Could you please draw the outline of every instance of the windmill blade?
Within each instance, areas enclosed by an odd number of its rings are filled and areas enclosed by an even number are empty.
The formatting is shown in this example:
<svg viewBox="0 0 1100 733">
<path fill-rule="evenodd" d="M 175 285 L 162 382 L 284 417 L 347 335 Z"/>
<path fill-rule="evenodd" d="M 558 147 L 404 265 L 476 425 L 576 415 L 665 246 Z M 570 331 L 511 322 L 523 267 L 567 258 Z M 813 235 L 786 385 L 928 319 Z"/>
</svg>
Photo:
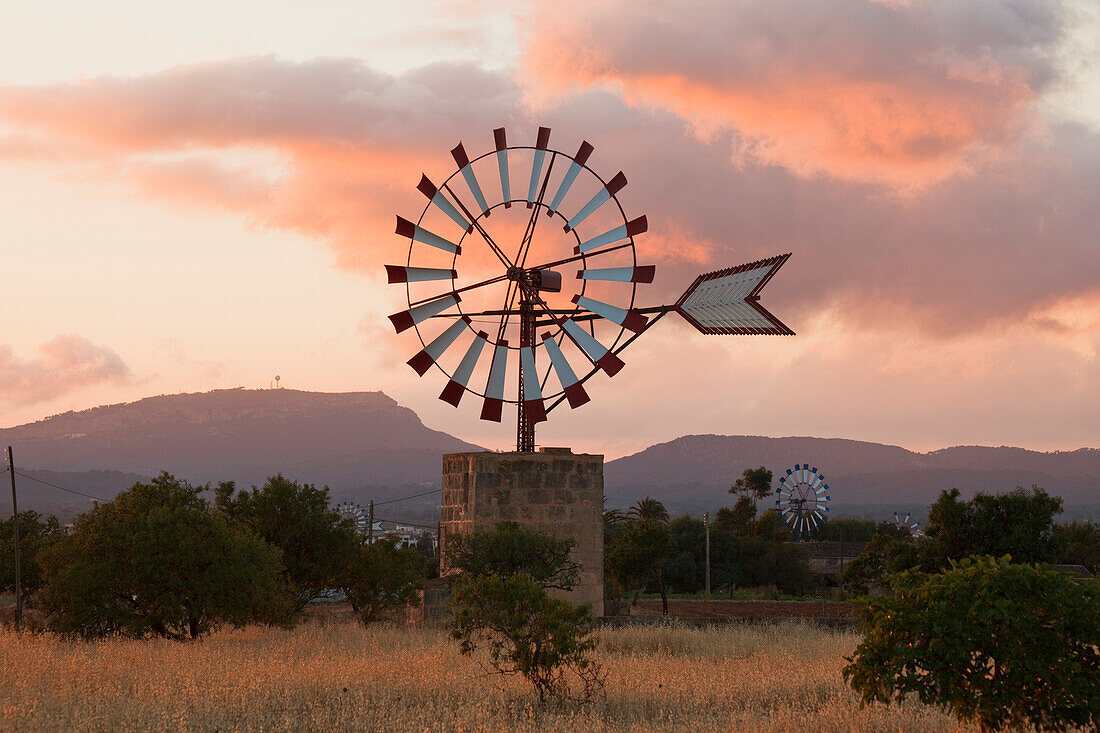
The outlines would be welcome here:
<svg viewBox="0 0 1100 733">
<path fill-rule="evenodd" d="M 577 272 L 577 279 L 613 282 L 652 283 L 655 275 L 655 265 L 633 266 L 605 268 L 600 268 L 581 270 Z"/>
<path fill-rule="evenodd" d="M 469 188 L 484 216 L 488 217 L 491 213 L 473 169 L 463 145 L 460 141 L 457 146 L 450 151 L 463 176 Z"/>
<path fill-rule="evenodd" d="M 575 228 L 626 185 L 627 181 L 625 175 L 621 171 L 594 195 L 584 207 L 565 225 L 564 230 L 566 234 Z"/>
<path fill-rule="evenodd" d="M 550 134 L 550 129 L 545 127 L 539 127 L 533 161 L 529 189 L 527 199 L 527 208 L 532 208 L 537 198 L 537 194 L 538 184 L 544 162 Z"/>
<path fill-rule="evenodd" d="M 520 348 L 521 365 L 524 383 L 524 392 L 522 396 L 528 421 L 534 423 L 546 421 L 546 413 L 539 378 L 535 363 L 534 348 L 530 346 L 525 346 Z"/>
<path fill-rule="evenodd" d="M 572 302 L 608 320 L 637 333 L 641 333 L 645 328 L 648 322 L 647 317 L 634 310 L 627 310 L 580 295 L 573 295 Z"/>
<path fill-rule="evenodd" d="M 775 273 L 791 255 L 783 255 L 701 275 L 684 293 L 674 307 L 687 321 L 703 334 L 765 334 L 794 335 L 792 331 L 759 303 L 759 293 Z"/>
<path fill-rule="evenodd" d="M 546 213 L 550 216 L 556 213 L 563 199 L 571 187 L 581 169 L 587 161 L 593 150 L 593 146 L 586 141 L 583 141 L 566 174 L 563 178 L 551 203 Z"/>
<path fill-rule="evenodd" d="M 455 293 L 451 293 L 444 296 L 389 316 L 389 318 L 394 326 L 397 333 L 401 333 L 414 325 L 440 313 L 450 307 L 457 305 L 461 300 L 460 296 Z"/>
<path fill-rule="evenodd" d="M 505 130 L 504 126 L 494 130 L 494 137 L 499 174 L 504 205 L 505 210 L 511 207 L 511 198 L 508 161 L 507 157 L 508 153 Z"/>
<path fill-rule="evenodd" d="M 503 401 L 508 352 L 508 343 L 505 339 L 496 344 L 491 363 L 482 410 L 480 418 L 487 421 L 501 422 Z"/>
<path fill-rule="evenodd" d="M 397 234 L 457 255 L 462 254 L 460 246 L 409 221 L 398 215 L 396 230 Z"/>
<path fill-rule="evenodd" d="M 462 316 L 452 324 L 423 349 L 415 355 L 407 362 L 420 376 L 424 375 L 427 371 L 453 343 L 470 322 L 470 317 Z"/>
<path fill-rule="evenodd" d="M 432 281 L 454 279 L 458 277 L 457 271 L 452 269 L 446 269 L 389 265 L 385 265 L 388 279 L 388 284 Z"/>
<path fill-rule="evenodd" d="M 476 364 L 487 342 L 488 334 L 483 331 L 479 331 L 467 350 L 453 376 L 439 396 L 440 399 L 457 408 L 466 389 Z"/>
<path fill-rule="evenodd" d="M 610 377 L 615 375 L 623 368 L 624 364 L 620 358 L 605 347 L 591 334 L 572 319 L 566 318 L 561 321 L 562 326 L 570 337 L 589 358 Z"/>
<path fill-rule="evenodd" d="M 424 174 L 417 187 L 435 206 L 449 217 L 461 228 L 468 233 L 473 232 L 473 224 L 465 218 L 433 183 Z"/>
<path fill-rule="evenodd" d="M 559 345 L 554 339 L 551 333 L 544 333 L 542 337 L 543 343 L 551 360 L 552 366 L 559 380 L 571 408 L 574 409 L 590 401 L 590 399 L 567 360 Z"/>
<path fill-rule="evenodd" d="M 587 253 L 597 248 L 623 240 L 643 233 L 648 230 L 647 216 L 643 215 L 581 243 L 573 249 L 575 254 Z"/>
</svg>

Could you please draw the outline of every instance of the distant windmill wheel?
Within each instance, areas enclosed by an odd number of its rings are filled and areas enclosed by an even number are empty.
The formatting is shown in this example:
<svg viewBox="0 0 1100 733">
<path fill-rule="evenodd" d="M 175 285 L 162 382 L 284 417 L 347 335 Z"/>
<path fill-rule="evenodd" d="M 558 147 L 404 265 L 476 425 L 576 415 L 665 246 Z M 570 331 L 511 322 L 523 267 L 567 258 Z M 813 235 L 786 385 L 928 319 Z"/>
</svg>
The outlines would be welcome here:
<svg viewBox="0 0 1100 733">
<path fill-rule="evenodd" d="M 358 534 L 366 531 L 368 522 L 367 513 L 365 509 L 357 503 L 346 501 L 336 505 L 336 510 L 343 518 L 352 520 L 354 529 Z"/>
<path fill-rule="evenodd" d="M 775 504 L 784 522 L 799 540 L 807 537 L 819 528 L 826 520 L 826 515 L 829 511 L 829 487 L 822 474 L 818 473 L 817 467 L 810 468 L 809 464 L 796 464 L 793 469 L 787 469 L 785 475 L 780 477 L 776 493 L 778 497 Z"/>
<path fill-rule="evenodd" d="M 655 267 L 637 265 L 633 238 L 648 229 L 645 216 L 628 219 L 616 195 L 628 183 L 622 171 L 606 181 L 586 164 L 594 148 L 584 141 L 573 155 L 549 147 L 550 129 L 540 126 L 535 145 L 508 145 L 503 127 L 494 131 L 495 149 L 471 160 L 460 142 L 451 152 L 458 169 L 437 186 L 424 175 L 417 189 L 429 200 L 416 223 L 397 217 L 397 233 L 411 240 L 407 266 L 386 265 L 389 283 L 406 283 L 409 309 L 389 317 L 398 332 L 414 327 L 424 348 L 408 362 L 421 376 L 434 366 L 450 378 L 439 398 L 457 407 L 466 391 L 482 399 L 481 419 L 500 422 L 505 402 L 519 406 L 518 448 L 522 451 L 534 450 L 534 424 L 546 420 L 547 402 L 566 400 L 573 409 L 590 401 L 578 375 L 597 368 L 612 376 L 624 366 L 613 349 L 645 328 L 649 319 L 634 309 L 637 284 L 653 282 Z M 465 350 L 450 357 L 446 352 L 465 335 Z M 512 170 L 521 171 L 523 182 L 510 180 Z"/>
<path fill-rule="evenodd" d="M 911 534 L 916 535 L 921 533 L 919 529 L 920 524 L 919 522 L 911 520 L 911 513 L 906 513 L 903 519 L 898 512 L 894 512 L 893 517 L 894 524 L 900 529 L 902 529 Z"/>
</svg>

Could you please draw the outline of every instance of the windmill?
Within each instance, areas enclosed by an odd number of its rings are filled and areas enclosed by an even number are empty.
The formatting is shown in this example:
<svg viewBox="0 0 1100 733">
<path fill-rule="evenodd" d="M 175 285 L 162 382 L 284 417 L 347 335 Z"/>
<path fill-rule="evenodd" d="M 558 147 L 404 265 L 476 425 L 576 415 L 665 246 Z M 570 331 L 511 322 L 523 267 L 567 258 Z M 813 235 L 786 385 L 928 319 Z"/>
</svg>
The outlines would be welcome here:
<svg viewBox="0 0 1100 733">
<path fill-rule="evenodd" d="M 911 513 L 907 512 L 903 517 L 897 512 L 893 512 L 893 522 L 895 526 L 911 535 L 918 536 L 921 534 L 920 528 L 920 522 L 912 520 Z"/>
<path fill-rule="evenodd" d="M 811 468 L 809 464 L 797 464 L 791 469 L 787 469 L 784 475 L 780 477 L 776 492 L 777 498 L 775 504 L 784 522 L 799 540 L 807 537 L 819 528 L 826 520 L 830 501 L 829 486 L 816 467 Z"/>
<path fill-rule="evenodd" d="M 351 520 L 353 528 L 357 534 L 362 534 L 367 530 L 368 524 L 368 514 L 365 508 L 357 503 L 349 501 L 345 501 L 336 505 L 335 509 L 344 520 Z"/>
<path fill-rule="evenodd" d="M 410 241 L 405 265 L 386 265 L 388 283 L 405 285 L 408 308 L 388 317 L 398 334 L 414 330 L 422 348 L 407 362 L 421 377 L 434 367 L 448 378 L 439 398 L 457 408 L 467 393 L 481 400 L 480 419 L 501 422 L 505 403 L 517 406 L 517 451 L 533 452 L 535 426 L 565 401 L 573 410 L 591 401 L 585 386 L 599 371 L 612 378 L 625 366 L 619 354 L 664 316 L 674 311 L 705 335 L 793 335 L 792 331 L 760 304 L 760 291 L 791 255 L 785 254 L 699 275 L 675 303 L 643 307 L 638 301 L 639 288 L 654 282 L 655 266 L 638 262 L 634 239 L 648 230 L 646 216 L 628 217 L 617 195 L 628 183 L 623 171 L 606 180 L 588 164 L 594 148 L 585 140 L 573 154 L 550 147 L 550 128 L 539 127 L 534 145 L 509 145 L 504 127 L 494 130 L 494 148 L 472 159 L 461 142 L 450 151 L 457 169 L 437 184 L 423 175 L 417 188 L 427 200 L 417 221 L 397 216 L 396 233 Z"/>
</svg>

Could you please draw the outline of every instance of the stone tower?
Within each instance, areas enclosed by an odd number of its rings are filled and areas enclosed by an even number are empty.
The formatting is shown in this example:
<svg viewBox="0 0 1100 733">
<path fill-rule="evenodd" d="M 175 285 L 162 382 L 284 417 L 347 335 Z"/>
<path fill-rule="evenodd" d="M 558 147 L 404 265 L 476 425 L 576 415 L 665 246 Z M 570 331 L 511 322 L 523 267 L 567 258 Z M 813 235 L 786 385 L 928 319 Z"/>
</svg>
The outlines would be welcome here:
<svg viewBox="0 0 1100 733">
<path fill-rule="evenodd" d="M 577 542 L 573 557 L 581 566 L 577 585 L 568 593 L 553 591 L 554 595 L 576 604 L 591 603 L 596 616 L 603 615 L 603 455 L 574 454 L 567 448 L 544 448 L 538 453 L 503 453 L 481 452 L 448 454 L 443 457 L 442 493 L 442 519 L 440 529 L 440 550 L 445 570 L 447 537 L 455 535 L 490 530 L 500 521 L 514 521 L 528 529 L 559 538 L 572 538 Z"/>
</svg>

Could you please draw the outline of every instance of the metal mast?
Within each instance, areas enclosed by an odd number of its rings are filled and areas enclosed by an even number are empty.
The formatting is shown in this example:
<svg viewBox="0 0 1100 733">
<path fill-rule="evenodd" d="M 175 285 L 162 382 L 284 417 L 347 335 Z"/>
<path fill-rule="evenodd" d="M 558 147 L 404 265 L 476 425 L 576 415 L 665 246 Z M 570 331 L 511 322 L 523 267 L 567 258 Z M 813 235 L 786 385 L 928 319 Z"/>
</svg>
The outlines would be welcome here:
<svg viewBox="0 0 1100 733">
<path fill-rule="evenodd" d="M 525 393 L 524 370 L 520 367 L 519 374 L 518 400 L 517 441 L 517 452 L 526 453 L 533 453 L 535 449 L 535 423 L 529 420 L 525 404 Z M 533 347 L 535 342 L 535 304 L 528 291 L 528 282 L 520 282 L 520 324 L 521 334 L 520 343 L 521 349 Z"/>
</svg>

